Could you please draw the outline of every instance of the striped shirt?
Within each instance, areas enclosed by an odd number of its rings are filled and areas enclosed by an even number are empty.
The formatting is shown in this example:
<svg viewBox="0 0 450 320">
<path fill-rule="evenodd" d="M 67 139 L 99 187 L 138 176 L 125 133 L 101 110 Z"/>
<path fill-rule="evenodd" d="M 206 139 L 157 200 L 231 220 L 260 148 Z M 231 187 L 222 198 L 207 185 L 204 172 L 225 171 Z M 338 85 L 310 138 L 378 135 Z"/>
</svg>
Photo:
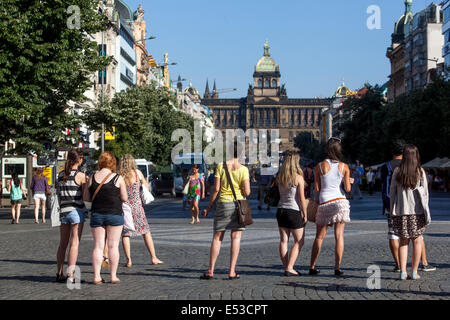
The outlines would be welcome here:
<svg viewBox="0 0 450 320">
<path fill-rule="evenodd" d="M 82 189 L 81 185 L 77 184 L 75 180 L 75 176 L 80 171 L 72 170 L 70 175 L 65 183 L 63 179 L 65 172 L 61 172 L 58 176 L 58 194 L 60 205 L 60 216 L 63 217 L 69 213 L 77 209 L 83 211 L 87 211 L 84 203 L 82 199 Z"/>
</svg>

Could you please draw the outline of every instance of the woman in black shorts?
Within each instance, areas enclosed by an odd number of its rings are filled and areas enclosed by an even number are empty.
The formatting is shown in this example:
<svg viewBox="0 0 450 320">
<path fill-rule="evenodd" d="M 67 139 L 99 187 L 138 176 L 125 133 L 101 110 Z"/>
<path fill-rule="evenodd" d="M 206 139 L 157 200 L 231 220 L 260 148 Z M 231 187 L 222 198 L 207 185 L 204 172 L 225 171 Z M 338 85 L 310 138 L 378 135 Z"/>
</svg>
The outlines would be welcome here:
<svg viewBox="0 0 450 320">
<path fill-rule="evenodd" d="M 300 273 L 293 268 L 304 242 L 304 228 L 307 221 L 306 208 L 306 204 L 304 191 L 305 183 L 302 170 L 300 166 L 300 156 L 297 152 L 287 151 L 285 157 L 280 173 L 275 182 L 278 186 L 280 194 L 280 199 L 276 216 L 279 228 L 280 236 L 280 244 L 279 248 L 281 260 L 285 269 L 284 276 L 300 276 Z M 294 236 L 294 243 L 288 255 L 288 246 L 290 234 Z"/>
</svg>

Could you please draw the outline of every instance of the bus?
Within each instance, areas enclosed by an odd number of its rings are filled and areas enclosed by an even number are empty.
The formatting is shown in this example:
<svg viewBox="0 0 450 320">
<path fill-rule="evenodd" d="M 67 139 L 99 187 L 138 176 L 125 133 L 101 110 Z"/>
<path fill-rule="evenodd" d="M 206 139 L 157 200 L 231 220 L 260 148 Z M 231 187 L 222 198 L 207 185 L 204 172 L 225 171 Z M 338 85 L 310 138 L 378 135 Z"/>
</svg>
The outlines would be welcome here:
<svg viewBox="0 0 450 320">
<path fill-rule="evenodd" d="M 178 155 L 175 158 L 175 162 L 181 162 L 181 164 L 172 163 L 171 167 L 172 167 L 174 179 L 175 192 L 177 196 L 181 196 L 183 189 L 183 182 L 182 174 L 184 169 L 190 172 L 192 164 L 196 163 L 199 167 L 199 172 L 206 180 L 207 176 L 208 165 L 205 163 L 204 154 L 202 153 L 188 153 L 184 154 Z"/>
</svg>

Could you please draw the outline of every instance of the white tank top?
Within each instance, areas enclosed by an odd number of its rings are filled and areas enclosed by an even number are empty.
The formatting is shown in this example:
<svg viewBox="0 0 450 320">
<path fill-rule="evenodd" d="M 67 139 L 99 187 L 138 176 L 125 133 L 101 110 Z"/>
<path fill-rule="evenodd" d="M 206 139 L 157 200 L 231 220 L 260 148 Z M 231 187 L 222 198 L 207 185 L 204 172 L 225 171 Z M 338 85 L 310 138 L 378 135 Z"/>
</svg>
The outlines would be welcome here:
<svg viewBox="0 0 450 320">
<path fill-rule="evenodd" d="M 334 161 L 326 160 L 330 166 L 330 170 L 325 174 L 323 174 L 322 166 L 319 164 L 320 169 L 322 174 L 320 178 L 321 180 L 321 187 L 319 199 L 319 203 L 323 203 L 331 200 L 338 199 L 346 198 L 345 193 L 342 186 L 343 173 L 339 169 L 339 162 Z M 343 165 L 342 170 L 343 172 Z"/>
</svg>

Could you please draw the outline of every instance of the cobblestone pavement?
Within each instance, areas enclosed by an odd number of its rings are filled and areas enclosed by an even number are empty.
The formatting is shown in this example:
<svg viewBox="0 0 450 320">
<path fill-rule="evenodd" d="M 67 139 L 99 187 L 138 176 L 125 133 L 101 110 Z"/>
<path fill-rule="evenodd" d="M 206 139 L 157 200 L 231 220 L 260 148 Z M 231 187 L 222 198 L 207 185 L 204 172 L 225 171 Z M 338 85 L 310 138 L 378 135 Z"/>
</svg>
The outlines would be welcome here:
<svg viewBox="0 0 450 320">
<path fill-rule="evenodd" d="M 21 225 L 11 225 L 9 209 L 0 209 L 0 299 L 162 299 L 217 300 L 221 299 L 244 300 L 262 299 L 277 300 L 356 300 L 387 299 L 391 300 L 408 299 L 450 299 L 450 256 L 448 248 L 450 244 L 450 196 L 443 194 L 434 194 L 431 201 L 433 222 L 428 228 L 425 236 L 429 262 L 437 267 L 437 272 L 421 272 L 422 279 L 415 281 L 398 281 L 399 274 L 392 272 L 393 266 L 386 237 L 387 225 L 381 213 L 380 194 L 351 202 L 351 222 L 345 228 L 345 249 L 342 266 L 346 277 L 336 278 L 333 271 L 334 253 L 333 230 L 329 231 L 317 264 L 322 273 L 313 277 L 307 275 L 311 248 L 315 233 L 315 226 L 309 223 L 306 229 L 306 241 L 296 266 L 305 275 L 297 278 L 284 277 L 278 253 L 279 238 L 275 216 L 275 209 L 258 211 L 256 201 L 252 200 L 255 223 L 244 232 L 237 269 L 241 276 L 239 281 L 227 281 L 227 270 L 229 262 L 229 235 L 225 238 L 222 251 L 217 263 L 215 279 L 210 281 L 199 281 L 199 275 L 208 269 L 209 247 L 212 234 L 212 217 L 202 219 L 200 224 L 189 226 L 189 212 L 181 210 L 181 199 L 166 196 L 156 200 L 147 210 L 151 229 L 159 258 L 165 261 L 164 265 L 152 265 L 142 238 L 132 238 L 133 268 L 124 268 L 125 259 L 122 248 L 119 275 L 122 282 L 118 285 L 104 284 L 96 286 L 88 283 L 81 284 L 81 289 L 68 289 L 66 285 L 54 283 L 56 268 L 55 258 L 59 240 L 59 231 L 48 224 L 34 224 L 31 210 L 25 208 Z M 90 257 L 93 244 L 90 228 L 86 225 L 82 239 L 78 263 L 82 278 L 91 281 L 93 276 Z M 368 266 L 377 265 L 381 271 L 381 289 L 375 290 L 367 289 Z M 103 269 L 103 277 L 109 281 L 107 269 Z M 206 207 L 208 203 L 202 202 L 200 207 Z"/>
</svg>

